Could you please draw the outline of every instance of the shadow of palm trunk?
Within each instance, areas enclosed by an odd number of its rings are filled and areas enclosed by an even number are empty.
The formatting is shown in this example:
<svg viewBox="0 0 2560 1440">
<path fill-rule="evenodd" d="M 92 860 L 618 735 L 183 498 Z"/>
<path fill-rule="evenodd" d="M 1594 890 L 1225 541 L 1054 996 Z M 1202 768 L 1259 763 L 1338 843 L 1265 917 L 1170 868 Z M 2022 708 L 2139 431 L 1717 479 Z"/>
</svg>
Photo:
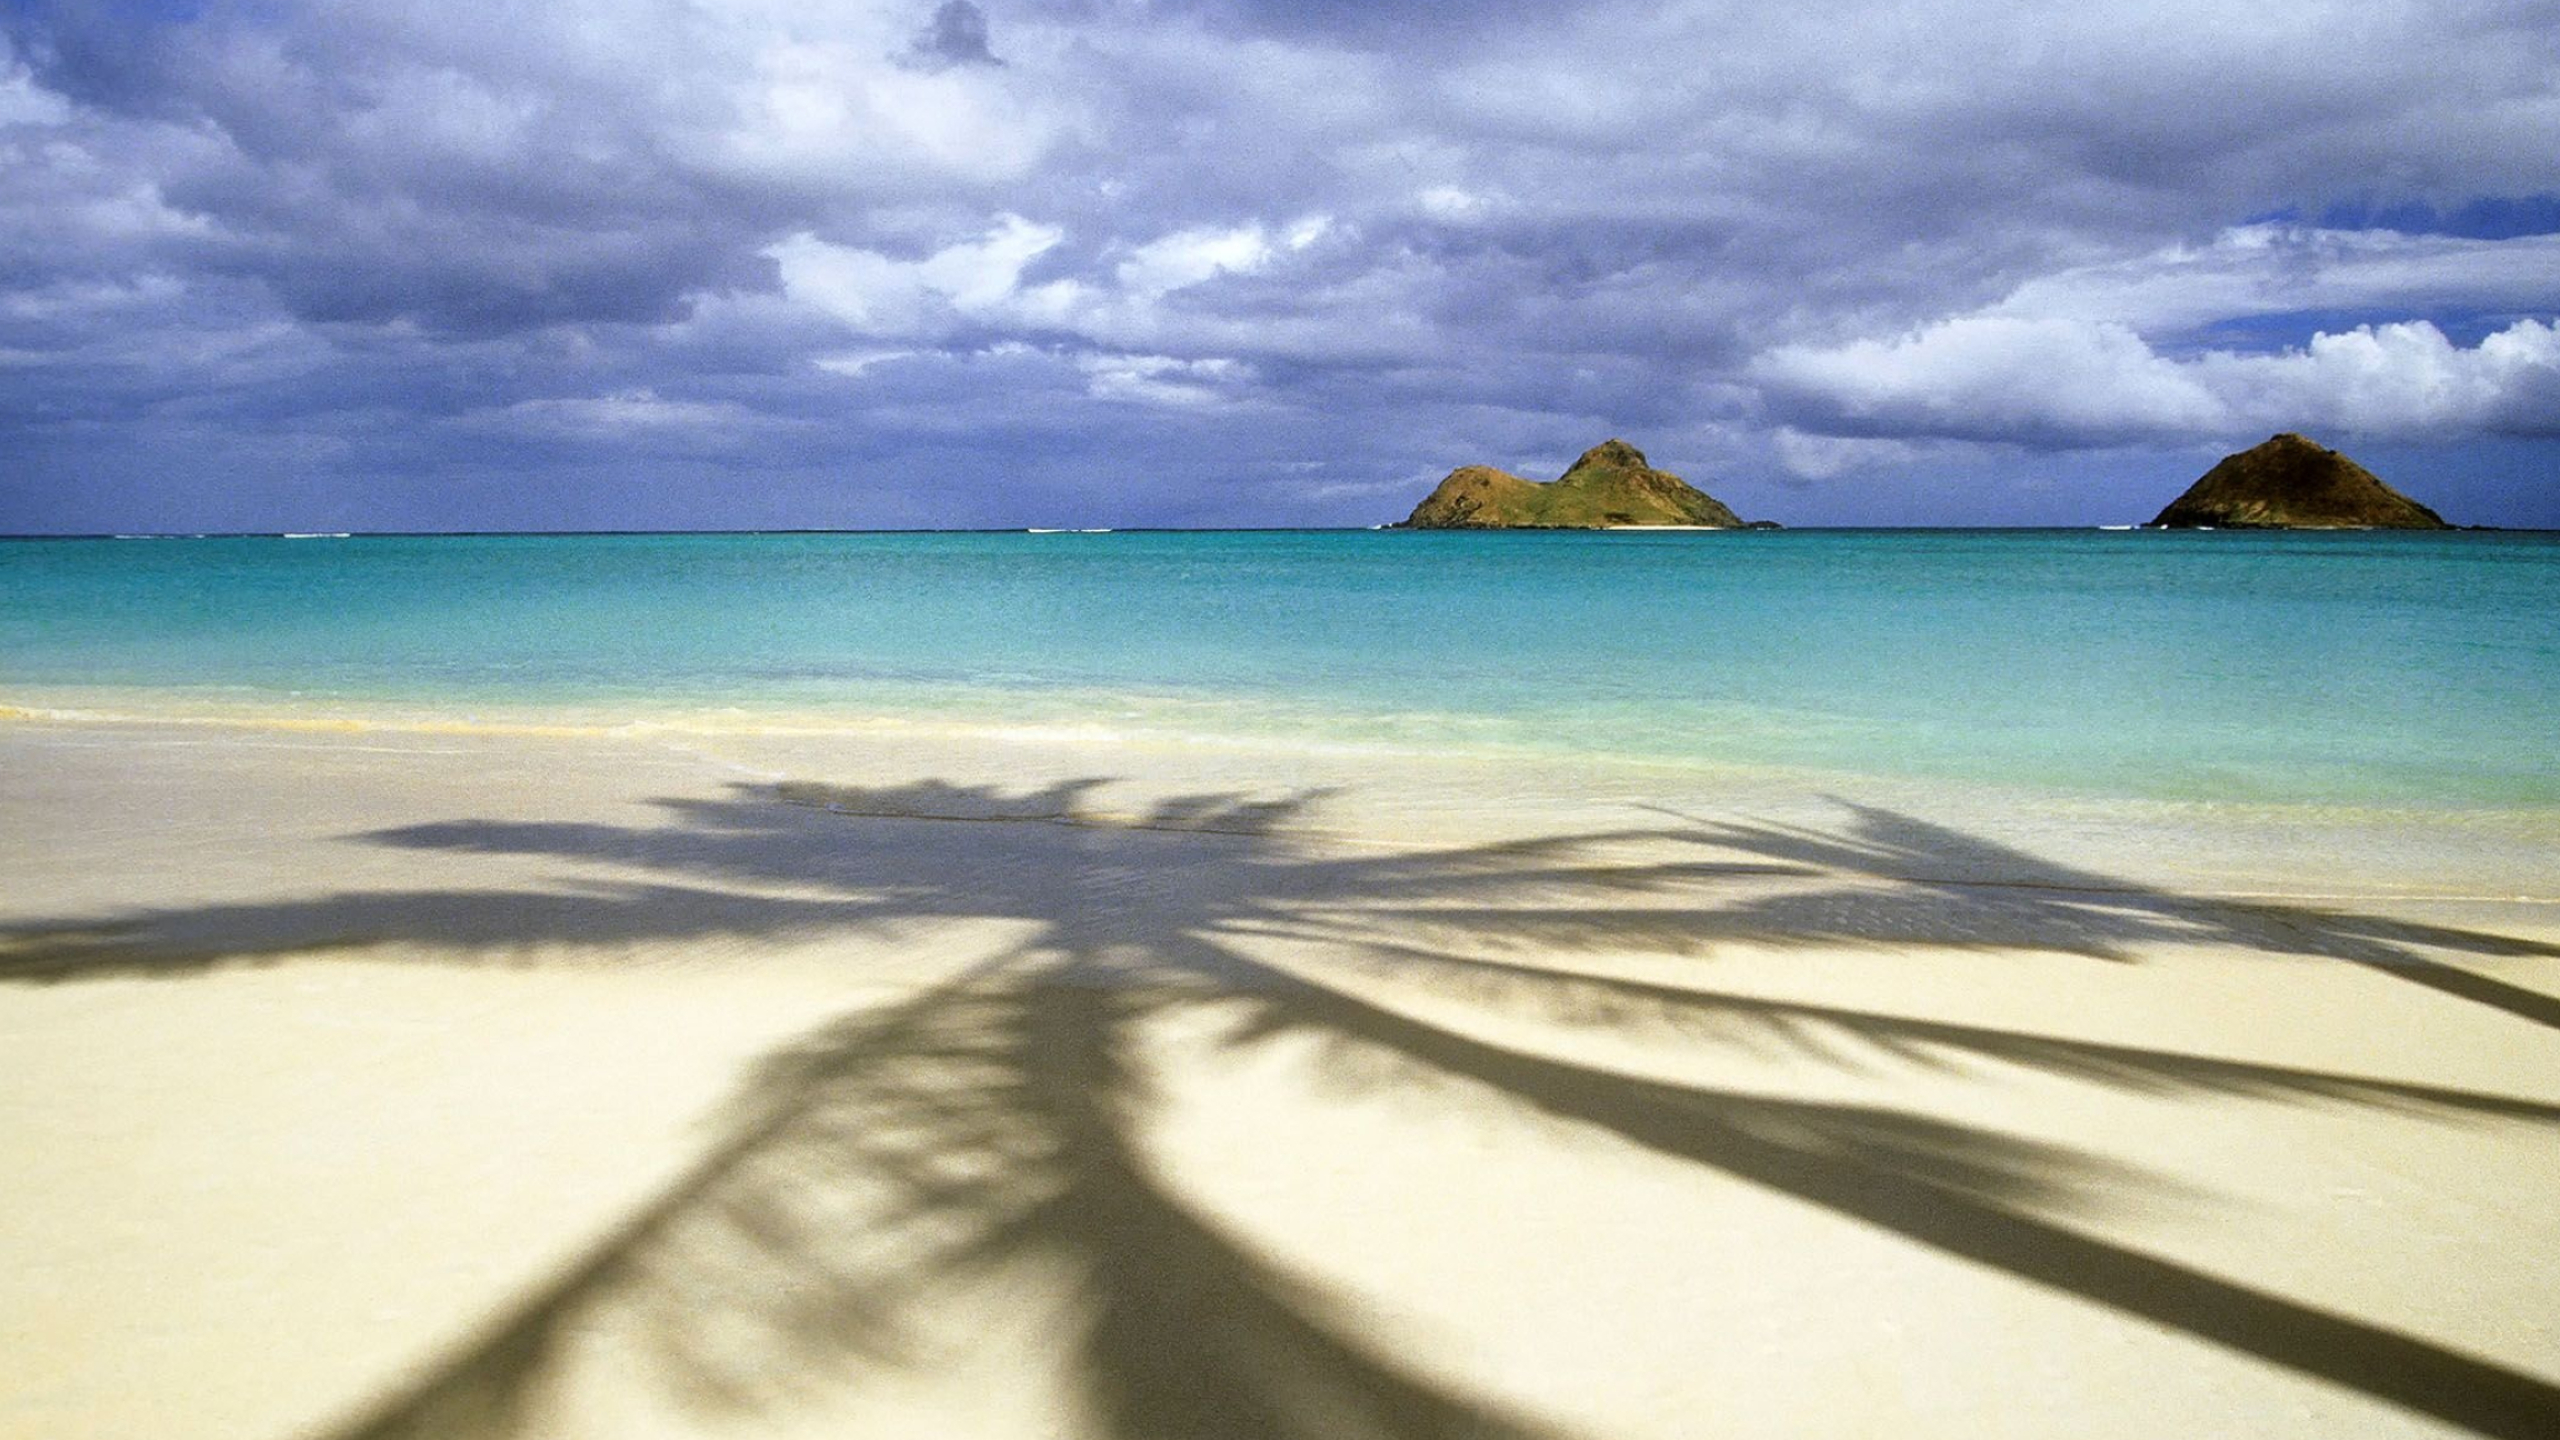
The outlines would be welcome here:
<svg viewBox="0 0 2560 1440">
<path fill-rule="evenodd" d="M 1066 1247 L 1084 1273 L 1086 1386 L 1104 1433 L 1132 1437 L 1237 1437 L 1241 1440 L 1388 1440 L 1392 1437 L 1523 1437 L 1542 1432 L 1405 1370 L 1354 1335 L 1355 1324 L 1323 1290 L 1285 1272 L 1168 1191 L 1130 1141 L 1133 1127 L 1124 1107 L 1144 1090 L 1125 1054 L 1135 994 L 1105 985 L 1073 983 L 1041 989 L 1029 1059 L 1050 1077 L 1034 1091 L 1053 1103 L 1047 1119 L 1060 1138 L 1067 1181 L 1036 1222 L 1038 1244 Z"/>
<path fill-rule="evenodd" d="M 1078 1430 L 1117 1437 L 1234 1437 L 1238 1440 L 1531 1440 L 1556 1433 L 1407 1369 L 1322 1287 L 1299 1278 L 1170 1189 L 1137 1140 L 1152 1104 L 1135 1038 L 1153 1016 L 1217 996 L 1195 983 L 1089 953 L 1037 947 L 887 1013 L 839 1025 L 765 1067 L 741 1102 L 737 1137 L 569 1272 L 416 1386 L 330 1433 L 342 1440 L 404 1440 L 517 1433 L 534 1425 L 581 1337 L 603 1321 L 640 1338 L 674 1402 L 713 1418 L 776 1414 L 801 1397 L 854 1386 L 880 1367 L 931 1367 L 950 1354 L 921 1318 L 958 1290 L 1022 1281 L 1021 1304 L 1051 1314 Z"/>
</svg>

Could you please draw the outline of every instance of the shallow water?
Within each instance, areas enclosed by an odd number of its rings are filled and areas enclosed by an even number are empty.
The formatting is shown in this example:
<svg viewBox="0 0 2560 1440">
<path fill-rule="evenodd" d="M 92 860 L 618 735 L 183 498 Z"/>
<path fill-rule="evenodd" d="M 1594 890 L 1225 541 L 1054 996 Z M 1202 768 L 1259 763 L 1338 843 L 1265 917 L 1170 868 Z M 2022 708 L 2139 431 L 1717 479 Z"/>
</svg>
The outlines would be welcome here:
<svg viewBox="0 0 2560 1440">
<path fill-rule="evenodd" d="M 2560 805 L 2560 536 L 2552 535 L 1809 531 L 1509 534 L 1390 532 L 402 537 L 0 543 L 0 704 L 140 714 L 844 726 L 887 720 L 1269 745 L 1790 768 L 2103 796 L 2344 804 Z"/>
</svg>

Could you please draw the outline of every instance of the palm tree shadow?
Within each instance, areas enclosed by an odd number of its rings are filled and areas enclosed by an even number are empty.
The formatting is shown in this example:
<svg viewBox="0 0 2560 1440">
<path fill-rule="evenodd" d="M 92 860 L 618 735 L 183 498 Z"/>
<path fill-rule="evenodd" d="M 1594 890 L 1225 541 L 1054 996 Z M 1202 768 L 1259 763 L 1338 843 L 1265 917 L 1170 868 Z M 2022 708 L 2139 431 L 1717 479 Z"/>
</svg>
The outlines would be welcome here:
<svg viewBox="0 0 2560 1440">
<path fill-rule="evenodd" d="M 606 1329 L 638 1348 L 678 1401 L 715 1416 L 751 1417 L 852 1375 L 935 1363 L 946 1340 L 930 1319 L 948 1296 L 1044 1276 L 1087 1428 L 1112 1437 L 1524 1437 L 1558 1432 L 1399 1357 L 1348 1297 L 1260 1248 L 1184 1195 L 1151 1157 L 1145 1133 L 1161 1106 L 1146 1040 L 1163 1021 L 1206 1016 L 1233 1050 L 1310 1038 L 1329 1079 L 1540 1115 L 1768 1188 L 1918 1243 L 2487 1435 L 2560 1432 L 2560 1386 L 2445 1347 L 2094 1238 L 2069 1222 L 2124 1178 L 2087 1154 L 1888 1107 L 1799 1101 L 1631 1076 L 1477 1038 L 1395 1009 L 1341 973 L 1263 958 L 1253 941 L 1276 935 L 1328 940 L 1372 967 L 1429 972 L 1473 1004 L 1593 1026 L 1666 1025 L 1713 1043 L 1778 1037 L 1822 1056 L 1984 1061 L 2144 1092 L 2370 1106 L 2550 1127 L 2560 1110 L 2507 1097 L 1578 975 L 1554 963 L 1576 951 L 1649 947 L 1696 954 L 1722 940 L 1854 941 L 1896 948 L 2023 943 L 2123 960 L 2156 946 L 2205 942 L 2401 965 L 2433 947 L 2472 955 L 2553 953 L 2508 937 L 2282 907 L 2228 909 L 2067 869 L 1908 817 L 1861 809 L 1840 833 L 1709 823 L 1382 855 L 1319 849 L 1297 835 L 1313 797 L 1194 796 L 1111 815 L 1094 780 L 1020 793 L 935 782 L 886 789 L 794 785 L 670 803 L 657 827 L 460 821 L 364 836 L 376 846 L 542 858 L 575 877 L 545 890 L 378 893 L 66 921 L 0 934 L 0 976 L 57 981 L 108 973 L 170 973 L 395 940 L 474 964 L 543 947 L 840 934 L 940 918 L 1014 920 L 1027 937 L 962 976 L 823 1029 L 749 1075 L 723 1120 L 721 1142 L 642 1210 L 411 1383 L 330 1432 L 341 1440 L 518 1433 L 534 1424 L 585 1338 Z M 1496 961 L 1399 938 L 1439 934 L 1536 950 L 1538 963 Z"/>
<path fill-rule="evenodd" d="M 2265 954 L 2345 961 L 2546 1027 L 2560 1029 L 2560 998 L 2445 962 L 2430 951 L 2490 960 L 2560 955 L 2560 946 L 2491 933 L 2299 904 L 2224 900 L 2180 894 L 2056 862 L 1986 839 L 1882 808 L 1838 801 L 1852 822 L 1837 832 L 1707 821 L 1695 830 L 1701 843 L 1853 878 L 1852 885 L 1762 902 L 1727 912 L 1727 922 L 1770 939 L 1902 939 L 1934 944 L 2026 945 L 2119 960 L 2168 945 L 2218 945 Z M 1875 904 L 1880 885 L 1890 904 Z"/>
</svg>

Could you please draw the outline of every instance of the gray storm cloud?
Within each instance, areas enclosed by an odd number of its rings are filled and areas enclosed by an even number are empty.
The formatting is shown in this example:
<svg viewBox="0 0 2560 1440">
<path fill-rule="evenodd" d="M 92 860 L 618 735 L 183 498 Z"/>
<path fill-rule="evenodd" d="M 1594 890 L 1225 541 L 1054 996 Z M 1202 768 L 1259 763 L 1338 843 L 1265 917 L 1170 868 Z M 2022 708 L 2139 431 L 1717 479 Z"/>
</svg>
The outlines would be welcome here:
<svg viewBox="0 0 2560 1440">
<path fill-rule="evenodd" d="M 1001 64 L 990 48 L 988 20 L 984 11 L 967 0 L 946 0 L 912 41 L 906 53 L 909 59 L 929 67 L 978 64 L 986 65 Z"/>
<path fill-rule="evenodd" d="M 1071 512 L 1116 522 L 1364 522 L 1459 459 L 1545 465 L 1620 431 L 1691 471 L 1850 496 L 1863 477 L 1960 444 L 1977 456 L 2216 444 L 2254 429 L 2319 427 L 2448 445 L 2547 438 L 2560 286 L 2560 77 L 2546 25 L 2528 7 L 2376 3 L 2345 28 L 2321 5 L 2169 5 L 2058 16 L 2029 4 L 1437 6 L 1105 1 L 807 7 L 770 1 L 582 0 L 511 10 L 214 1 L 196 9 L 42 2 L 0 22 L 0 443 L 22 459 L 0 488 L 0 529 L 251 522 L 299 505 L 359 524 L 507 523 L 636 507 L 653 523 L 999 523 Z M 904 490 L 908 456 L 961 448 L 1006 482 L 965 496 Z M 2493 233 L 2443 234 L 2425 216 L 2519 216 Z"/>
</svg>

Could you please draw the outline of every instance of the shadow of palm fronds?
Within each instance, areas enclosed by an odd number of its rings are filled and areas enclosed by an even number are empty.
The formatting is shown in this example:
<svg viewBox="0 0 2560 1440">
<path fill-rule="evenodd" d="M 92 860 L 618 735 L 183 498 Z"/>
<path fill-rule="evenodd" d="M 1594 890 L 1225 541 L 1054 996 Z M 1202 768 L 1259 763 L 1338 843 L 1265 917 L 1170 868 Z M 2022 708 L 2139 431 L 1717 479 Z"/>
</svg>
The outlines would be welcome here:
<svg viewBox="0 0 2560 1440">
<path fill-rule="evenodd" d="M 749 1075 L 701 1163 L 572 1266 L 336 1433 L 343 1440 L 517 1433 L 554 1404 L 577 1349 L 607 1332 L 640 1352 L 677 1402 L 734 1420 L 879 1371 L 940 1363 L 970 1295 L 1034 1307 L 1074 1386 L 1080 1429 L 1110 1437 L 1527 1437 L 1553 1429 L 1406 1360 L 1352 1297 L 1260 1249 L 1170 1183 L 1145 1138 L 1164 1104 L 1147 1041 L 1164 1023 L 1198 1019 L 1232 1051 L 1298 1041 L 1332 1083 L 1533 1115 L 1767 1188 L 1932 1248 L 2486 1435 L 2560 1434 L 2560 1386 L 2424 1340 L 2110 1243 L 2073 1224 L 2129 1178 L 2089 1154 L 1888 1106 L 1795 1100 L 1622 1073 L 1482 1038 L 1402 1010 L 1360 982 L 1388 972 L 1485 1011 L 1590 1027 L 1657 1027 L 1702 1046 L 1782 1047 L 1838 1065 L 2002 1066 L 2138 1093 L 2367 1106 L 2548 1127 L 2560 1110 L 2511 1097 L 1734 995 L 1572 971 L 1577 952 L 1701 953 L 1722 942 L 1850 943 L 1895 949 L 2014 944 L 2115 959 L 2197 942 L 2470 974 L 2431 956 L 2553 954 L 2514 938 L 2340 913 L 2183 897 L 2060 866 L 1910 817 L 1857 808 L 1839 833 L 1714 822 L 1391 853 L 1347 853 L 1299 837 L 1311 797 L 1191 796 L 1115 814 L 1096 780 L 1019 793 L 938 782 L 878 789 L 796 785 L 672 803 L 654 827 L 456 821 L 365 836 L 369 845 L 538 858 L 567 872 L 546 889 L 346 895 L 20 926 L 0 944 L 0 975 L 59 981 L 101 973 L 168 973 L 393 940 L 468 964 L 547 947 L 858 933 L 934 920 L 1009 920 L 1024 938 L 962 976 L 828 1026 Z M 1259 952 L 1271 937 L 1310 940 L 1330 959 L 1277 962 Z M 1461 953 L 1473 941 L 1534 959 Z"/>
<path fill-rule="evenodd" d="M 1891 810 L 1841 802 L 1852 822 L 1839 831 L 1710 822 L 1694 831 L 1701 844 L 1830 872 L 1852 883 L 1737 908 L 1727 921 L 1768 938 L 1879 940 L 1901 936 L 1932 944 L 2029 946 L 2122 961 L 2156 948 L 2198 944 L 2350 962 L 2548 1027 L 2560 1028 L 2560 999 L 2446 962 L 2430 951 L 2483 959 L 2560 956 L 2560 946 L 2461 927 L 2434 925 L 2314 905 L 2184 895 L 2067 865 Z"/>
</svg>

